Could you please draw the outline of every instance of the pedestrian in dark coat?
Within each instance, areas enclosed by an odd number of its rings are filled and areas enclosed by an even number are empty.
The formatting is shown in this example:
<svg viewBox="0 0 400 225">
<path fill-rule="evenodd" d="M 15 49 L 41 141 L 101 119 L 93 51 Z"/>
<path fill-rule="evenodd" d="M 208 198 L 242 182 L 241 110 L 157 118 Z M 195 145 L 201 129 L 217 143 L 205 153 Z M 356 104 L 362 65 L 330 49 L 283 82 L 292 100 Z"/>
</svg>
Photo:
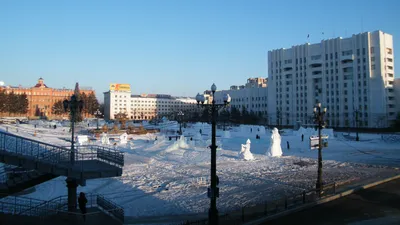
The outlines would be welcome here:
<svg viewBox="0 0 400 225">
<path fill-rule="evenodd" d="M 287 143 L 287 149 L 290 149 L 290 145 L 288 140 Z"/>
<path fill-rule="evenodd" d="M 85 215 L 87 211 L 86 207 L 87 201 L 87 200 L 84 193 L 82 192 L 80 192 L 80 197 L 79 195 L 78 201 L 79 207 L 83 215 L 83 220 L 86 221 L 86 215 Z"/>
<path fill-rule="evenodd" d="M 301 139 L 302 137 L 302 143 L 304 140 L 304 134 L 302 134 Z"/>
</svg>

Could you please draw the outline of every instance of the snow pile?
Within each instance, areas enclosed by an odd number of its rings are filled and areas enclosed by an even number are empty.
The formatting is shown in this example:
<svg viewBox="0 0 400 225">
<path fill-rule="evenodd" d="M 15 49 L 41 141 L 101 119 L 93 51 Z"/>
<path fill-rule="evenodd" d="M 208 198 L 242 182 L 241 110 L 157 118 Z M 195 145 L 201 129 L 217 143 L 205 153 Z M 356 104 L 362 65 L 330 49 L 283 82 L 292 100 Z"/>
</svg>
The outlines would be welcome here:
<svg viewBox="0 0 400 225">
<path fill-rule="evenodd" d="M 277 128 L 274 128 L 272 131 L 270 146 L 268 150 L 268 156 L 274 157 L 278 157 L 282 156 L 281 141 L 281 137 Z"/>
<path fill-rule="evenodd" d="M 265 127 L 261 126 L 253 125 L 240 125 L 240 129 L 241 133 L 250 133 L 265 134 Z"/>
<path fill-rule="evenodd" d="M 231 138 L 231 136 L 230 131 L 224 131 L 224 138 Z"/>
<path fill-rule="evenodd" d="M 299 130 L 295 131 L 293 131 L 293 135 L 296 136 L 300 136 L 304 135 L 306 139 L 307 138 L 311 136 L 318 136 L 318 130 L 314 128 L 308 128 L 300 127 Z M 334 134 L 333 129 L 323 129 L 321 130 L 322 136 L 328 136 L 330 140 L 334 138 Z"/>
<path fill-rule="evenodd" d="M 244 146 L 242 143 L 241 147 L 241 151 L 239 153 L 238 157 L 241 159 L 243 159 L 247 161 L 250 160 L 254 160 L 254 157 L 250 150 L 250 146 L 251 142 L 249 138 Z"/>
<path fill-rule="evenodd" d="M 190 147 L 190 146 L 186 141 L 185 137 L 182 135 L 183 136 L 179 136 L 181 137 L 164 151 L 169 152 L 181 149 L 189 149 Z"/>
</svg>

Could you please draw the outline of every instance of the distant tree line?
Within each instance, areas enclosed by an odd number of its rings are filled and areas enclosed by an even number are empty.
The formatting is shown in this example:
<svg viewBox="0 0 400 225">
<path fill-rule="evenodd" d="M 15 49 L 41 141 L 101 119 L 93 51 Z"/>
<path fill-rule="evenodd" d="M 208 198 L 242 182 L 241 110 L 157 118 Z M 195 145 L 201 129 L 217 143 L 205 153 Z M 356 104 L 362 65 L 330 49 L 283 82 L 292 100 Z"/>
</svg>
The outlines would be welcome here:
<svg viewBox="0 0 400 225">
<path fill-rule="evenodd" d="M 233 106 L 229 106 L 231 107 L 221 109 L 217 112 L 217 116 L 216 121 L 220 124 L 228 124 L 226 123 L 235 124 L 266 124 L 267 120 L 267 116 L 264 115 L 260 112 L 256 112 L 250 111 L 249 113 L 245 107 L 239 108 Z M 211 112 L 211 108 L 207 107 L 208 108 L 203 108 L 202 107 L 200 111 L 188 112 L 184 119 L 185 121 L 192 122 L 207 122 L 207 123 L 211 122 L 212 117 Z"/>
<path fill-rule="evenodd" d="M 93 92 L 88 95 L 87 95 L 83 92 L 82 92 L 78 94 L 80 95 L 74 94 L 76 95 L 78 100 L 82 100 L 84 104 L 83 103 L 83 108 L 81 113 L 76 115 L 75 121 L 78 122 L 82 121 L 84 115 L 85 116 L 94 115 L 94 114 L 100 107 L 100 105 L 94 93 Z M 63 101 L 65 100 L 56 101 L 52 108 L 52 113 L 56 115 L 62 115 L 66 113 L 64 110 Z M 70 113 L 68 108 L 67 114 L 68 113 Z"/>
<path fill-rule="evenodd" d="M 27 113 L 29 104 L 27 96 L 25 93 L 20 95 L 15 94 L 13 91 L 7 94 L 4 90 L 0 92 L 0 113 L 6 113 L 10 116 L 19 114 L 19 115 Z"/>
</svg>

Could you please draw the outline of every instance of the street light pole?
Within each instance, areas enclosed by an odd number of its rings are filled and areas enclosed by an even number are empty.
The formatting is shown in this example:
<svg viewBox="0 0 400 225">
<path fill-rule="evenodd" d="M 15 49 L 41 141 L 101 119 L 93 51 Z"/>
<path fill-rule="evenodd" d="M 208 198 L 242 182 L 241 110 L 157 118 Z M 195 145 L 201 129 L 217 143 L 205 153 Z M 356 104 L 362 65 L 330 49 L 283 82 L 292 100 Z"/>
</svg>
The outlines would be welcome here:
<svg viewBox="0 0 400 225">
<path fill-rule="evenodd" d="M 321 103 L 318 103 L 316 107 L 314 109 L 314 115 L 315 119 L 318 124 L 318 134 L 319 138 L 318 155 L 318 172 L 316 186 L 316 190 L 319 196 L 321 196 L 321 193 L 323 189 L 322 174 L 322 142 L 321 131 L 323 127 L 324 123 L 324 116 L 326 112 L 326 108 L 325 107 L 322 111 L 321 108 Z"/>
<path fill-rule="evenodd" d="M 72 133 L 71 144 L 71 148 L 70 161 L 71 165 L 74 165 L 75 160 L 74 131 L 74 124 L 76 119 L 76 115 L 82 111 L 83 106 L 83 102 L 82 100 L 78 100 L 76 96 L 72 94 L 70 101 L 66 100 L 63 101 L 64 110 L 67 112 L 68 108 L 70 110 L 71 118 L 71 129 Z M 78 184 L 76 178 L 69 177 L 68 176 L 66 180 L 68 191 L 68 211 L 73 213 L 76 209 L 76 202 L 77 188 Z"/>
<path fill-rule="evenodd" d="M 98 121 L 99 123 L 99 118 L 102 114 L 98 108 L 97 110 L 94 114 L 96 118 L 97 126 L 97 130 L 99 130 L 99 125 Z"/>
<path fill-rule="evenodd" d="M 82 110 L 83 106 L 83 102 L 82 100 L 78 100 L 75 95 L 72 95 L 70 101 L 66 100 L 63 101 L 64 110 L 67 111 L 69 108 L 71 115 L 71 129 L 72 133 L 71 146 L 71 153 L 70 158 L 71 164 L 74 164 L 75 159 L 74 132 L 74 125 L 76 118 L 77 113 L 80 113 Z"/>
<path fill-rule="evenodd" d="M 185 114 L 181 111 L 178 112 L 179 122 L 180 127 L 179 130 L 179 134 L 182 135 L 182 116 Z"/>
<path fill-rule="evenodd" d="M 209 224 L 218 225 L 219 221 L 218 211 L 217 209 L 216 202 L 219 195 L 219 188 L 217 187 L 219 180 L 216 174 L 216 153 L 217 149 L 216 140 L 216 118 L 218 109 L 227 106 L 230 102 L 231 99 L 228 93 L 224 97 L 224 104 L 216 104 L 215 99 L 216 85 L 214 84 L 210 87 L 213 95 L 213 99 L 211 104 L 204 104 L 205 100 L 204 95 L 197 94 L 196 99 L 198 106 L 207 107 L 207 108 L 211 107 L 212 121 L 212 142 L 210 147 L 211 151 L 211 186 L 208 191 L 208 197 L 210 198 L 209 219 Z"/>
</svg>

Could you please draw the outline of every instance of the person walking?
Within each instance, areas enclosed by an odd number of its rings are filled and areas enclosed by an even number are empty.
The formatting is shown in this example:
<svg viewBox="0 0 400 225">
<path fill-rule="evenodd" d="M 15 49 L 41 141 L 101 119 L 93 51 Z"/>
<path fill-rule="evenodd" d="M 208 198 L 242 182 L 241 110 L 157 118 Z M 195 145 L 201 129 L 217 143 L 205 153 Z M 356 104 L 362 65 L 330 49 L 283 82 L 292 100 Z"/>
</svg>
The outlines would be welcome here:
<svg viewBox="0 0 400 225">
<path fill-rule="evenodd" d="M 304 140 L 304 134 L 302 134 L 301 139 L 302 137 L 302 143 Z"/>
<path fill-rule="evenodd" d="M 86 221 L 86 215 L 85 215 L 87 211 L 86 207 L 87 201 L 87 200 L 84 193 L 82 192 L 80 192 L 80 195 L 78 199 L 79 209 L 80 207 L 81 212 L 83 215 L 83 220 Z"/>
<path fill-rule="evenodd" d="M 290 145 L 288 140 L 287 142 L 287 147 L 288 151 L 290 149 Z"/>
</svg>

